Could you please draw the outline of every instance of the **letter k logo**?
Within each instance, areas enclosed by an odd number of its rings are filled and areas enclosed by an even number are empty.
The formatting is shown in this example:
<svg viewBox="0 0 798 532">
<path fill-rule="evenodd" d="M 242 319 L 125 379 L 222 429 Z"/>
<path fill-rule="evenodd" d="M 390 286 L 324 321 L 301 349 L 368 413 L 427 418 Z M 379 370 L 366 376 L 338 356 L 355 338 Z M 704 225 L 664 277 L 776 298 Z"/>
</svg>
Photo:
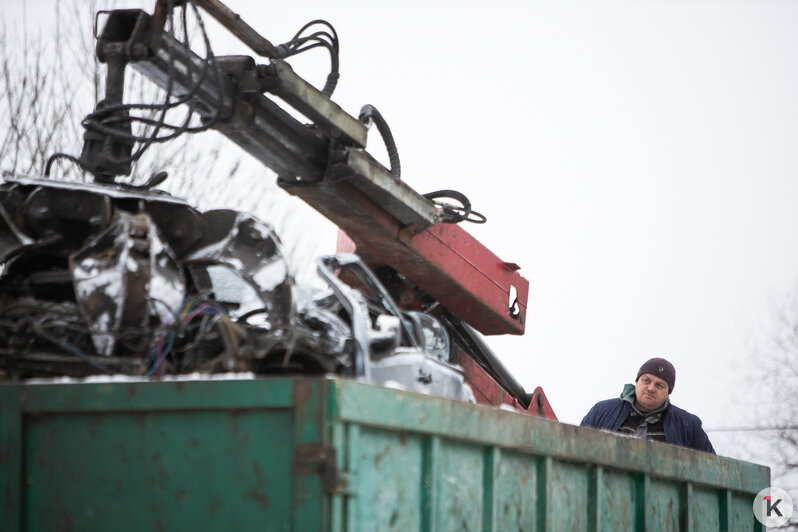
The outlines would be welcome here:
<svg viewBox="0 0 798 532">
<path fill-rule="evenodd" d="M 763 499 L 765 500 L 767 505 L 766 512 L 767 517 L 771 517 L 774 511 L 781 518 L 783 515 L 777 506 L 782 502 L 782 499 L 777 499 L 775 503 L 772 502 L 771 496 L 765 496 Z"/>
<path fill-rule="evenodd" d="M 752 508 L 753 514 L 757 521 L 768 527 L 782 527 L 788 523 L 794 512 L 793 500 L 788 492 L 782 488 L 774 487 L 769 487 L 761 490 L 754 498 Z"/>
</svg>

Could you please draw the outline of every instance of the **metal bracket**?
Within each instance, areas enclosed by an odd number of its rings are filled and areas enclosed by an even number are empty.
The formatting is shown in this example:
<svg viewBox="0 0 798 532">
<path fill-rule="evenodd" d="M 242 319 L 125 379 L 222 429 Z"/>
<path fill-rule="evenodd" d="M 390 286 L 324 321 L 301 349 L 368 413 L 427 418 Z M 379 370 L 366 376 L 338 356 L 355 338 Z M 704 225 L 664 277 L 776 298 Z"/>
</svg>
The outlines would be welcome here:
<svg viewBox="0 0 798 532">
<path fill-rule="evenodd" d="M 336 448 L 317 443 L 298 444 L 295 453 L 295 468 L 297 473 L 303 475 L 320 475 L 324 492 L 330 494 L 345 494 L 352 487 L 350 474 L 340 471 L 337 467 L 337 453 Z"/>
</svg>

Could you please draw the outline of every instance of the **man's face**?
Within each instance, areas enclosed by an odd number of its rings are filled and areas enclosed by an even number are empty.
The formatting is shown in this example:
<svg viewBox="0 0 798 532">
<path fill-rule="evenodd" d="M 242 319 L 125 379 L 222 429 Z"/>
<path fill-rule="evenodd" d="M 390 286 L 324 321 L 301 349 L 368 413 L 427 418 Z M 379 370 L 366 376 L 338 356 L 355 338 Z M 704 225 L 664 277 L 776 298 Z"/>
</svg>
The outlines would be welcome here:
<svg viewBox="0 0 798 532">
<path fill-rule="evenodd" d="M 669 396 L 669 391 L 668 384 L 663 379 L 651 374 L 643 374 L 638 379 L 635 386 L 635 391 L 638 408 L 643 412 L 648 412 L 656 409 L 663 405 Z"/>
</svg>

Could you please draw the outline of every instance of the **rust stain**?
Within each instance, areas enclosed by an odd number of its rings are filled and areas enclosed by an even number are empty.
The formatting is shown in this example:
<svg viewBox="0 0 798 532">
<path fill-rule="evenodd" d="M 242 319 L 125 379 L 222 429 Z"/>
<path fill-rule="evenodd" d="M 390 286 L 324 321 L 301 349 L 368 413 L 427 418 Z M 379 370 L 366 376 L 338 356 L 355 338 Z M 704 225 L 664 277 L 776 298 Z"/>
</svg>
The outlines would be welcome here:
<svg viewBox="0 0 798 532">
<path fill-rule="evenodd" d="M 301 410 L 312 396 L 312 391 L 310 387 L 310 383 L 305 380 L 298 380 L 294 382 L 292 394 L 292 401 L 295 408 Z"/>
<path fill-rule="evenodd" d="M 91 417 L 89 424 L 89 432 L 93 439 L 98 437 L 98 436 L 96 431 L 97 427 L 103 423 L 103 414 L 97 414 Z"/>
<path fill-rule="evenodd" d="M 67 512 L 61 513 L 60 529 L 68 532 L 73 529 L 71 515 Z"/>
<path fill-rule="evenodd" d="M 155 452 L 150 456 L 150 460 L 154 462 L 158 462 L 158 474 L 163 480 L 168 481 L 169 477 L 160 461 L 161 457 L 161 452 Z"/>
<path fill-rule="evenodd" d="M 12 490 L 11 486 L 7 486 L 5 492 L 5 506 L 8 513 L 15 513 L 17 510 L 17 505 L 13 503 L 12 498 Z"/>
<path fill-rule="evenodd" d="M 247 431 L 243 432 L 242 432 L 237 428 L 235 424 L 234 423 L 234 427 L 237 429 L 233 432 L 239 436 L 239 440 L 241 445 L 245 445 L 246 444 L 250 441 L 252 437 L 251 433 Z"/>
<path fill-rule="evenodd" d="M 250 497 L 258 503 L 261 508 L 267 508 L 269 500 L 267 495 L 258 491 L 254 489 L 249 492 Z"/>
<path fill-rule="evenodd" d="M 261 491 L 266 484 L 266 480 L 257 462 L 253 460 L 252 462 L 252 466 L 255 477 L 256 486 L 248 492 L 251 498 L 257 502 L 261 508 L 265 508 L 268 506 L 269 500 L 267 495 Z"/>
<path fill-rule="evenodd" d="M 188 442 L 188 446 L 194 448 L 200 447 L 201 443 L 199 439 L 195 438 L 191 438 Z"/>
<path fill-rule="evenodd" d="M 401 430 L 399 433 L 399 439 L 400 443 L 402 446 L 406 446 L 407 442 L 407 436 L 405 431 Z"/>
<path fill-rule="evenodd" d="M 309 404 L 315 398 L 314 391 L 319 383 L 318 379 L 301 378 L 294 381 L 292 393 L 292 402 L 299 418 L 300 422 L 313 422 L 317 430 L 321 431 L 324 424 L 324 408 L 313 408 L 315 404 Z M 313 415 L 312 419 L 308 414 Z"/>
<path fill-rule="evenodd" d="M 246 410 L 238 408 L 240 409 L 232 409 L 228 411 L 228 415 L 230 419 L 231 426 L 230 427 L 230 432 L 235 435 L 239 437 L 240 431 L 238 424 L 239 418 L 246 413 Z M 248 437 L 245 439 L 249 439 Z"/>
<path fill-rule="evenodd" d="M 119 445 L 119 450 L 118 454 L 122 463 L 129 463 L 129 457 L 124 443 L 120 442 Z"/>
<path fill-rule="evenodd" d="M 186 494 L 186 491 L 182 489 L 180 489 L 180 490 L 176 492 L 174 496 L 175 500 L 179 502 Z"/>
<path fill-rule="evenodd" d="M 262 487 L 265 483 L 265 479 L 263 475 L 257 462 L 253 460 L 252 462 L 253 470 L 255 474 L 257 487 Z"/>
<path fill-rule="evenodd" d="M 221 499 L 217 496 L 213 496 L 211 504 L 210 511 L 211 516 L 212 518 L 221 507 L 222 503 Z"/>
<path fill-rule="evenodd" d="M 385 445 L 384 449 L 380 452 L 375 455 L 374 462 L 375 467 L 379 467 L 379 465 L 382 459 L 389 454 L 390 450 L 389 446 Z"/>
<path fill-rule="evenodd" d="M 127 388 L 126 398 L 129 400 L 134 398 L 137 394 L 138 388 L 136 384 L 130 384 Z"/>
<path fill-rule="evenodd" d="M 236 419 L 247 413 L 247 410 L 246 410 L 242 408 L 232 408 L 227 411 L 229 416 L 234 419 Z"/>
</svg>

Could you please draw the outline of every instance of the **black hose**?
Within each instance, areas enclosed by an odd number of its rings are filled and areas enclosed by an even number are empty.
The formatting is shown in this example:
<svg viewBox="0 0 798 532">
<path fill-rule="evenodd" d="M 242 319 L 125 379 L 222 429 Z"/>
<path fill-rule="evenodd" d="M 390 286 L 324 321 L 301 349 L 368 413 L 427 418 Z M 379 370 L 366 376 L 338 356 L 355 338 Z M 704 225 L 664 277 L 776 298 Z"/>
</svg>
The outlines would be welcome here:
<svg viewBox="0 0 798 532">
<path fill-rule="evenodd" d="M 335 89 L 337 85 L 340 75 L 338 72 L 331 72 L 328 76 L 325 84 L 322 90 L 322 93 L 329 97 L 331 96 Z"/>
<path fill-rule="evenodd" d="M 161 171 L 152 175 L 149 180 L 145 183 L 141 185 L 132 185 L 120 184 L 125 187 L 136 190 L 148 190 L 162 183 L 167 179 L 168 175 L 167 171 Z"/>
<path fill-rule="evenodd" d="M 79 159 L 71 155 L 59 152 L 55 153 L 49 157 L 46 163 L 44 171 L 44 176 L 49 178 L 52 165 L 57 159 L 61 158 L 66 159 L 74 163 L 79 166 L 82 170 L 86 171 L 84 163 Z"/>
<path fill-rule="evenodd" d="M 337 85 L 339 77 L 339 44 L 337 32 L 329 22 L 321 19 L 317 19 L 307 23 L 298 31 L 290 41 L 276 46 L 277 58 L 284 59 L 317 47 L 323 46 L 330 52 L 331 68 L 322 91 L 328 98 L 332 95 Z M 309 35 L 302 35 L 307 30 L 318 25 L 326 27 L 329 31 L 324 30 L 316 31 Z"/>
<path fill-rule="evenodd" d="M 401 178 L 401 167 L 397 148 L 389 127 L 387 123 L 380 113 L 374 106 L 367 104 L 362 107 L 359 118 L 361 122 L 368 124 L 371 121 L 373 121 L 382 137 L 386 147 L 391 165 L 390 172 L 397 180 Z"/>
<path fill-rule="evenodd" d="M 474 223 L 481 224 L 486 222 L 486 217 L 480 213 L 472 210 L 470 201 L 465 195 L 457 191 L 448 189 L 445 189 L 423 194 L 425 198 L 432 200 L 435 205 L 440 209 L 439 214 L 439 221 L 443 223 L 458 223 L 462 221 L 468 221 Z M 442 202 L 434 201 L 439 198 L 450 198 L 459 202 L 461 206 L 452 205 Z"/>
<path fill-rule="evenodd" d="M 445 310 L 438 317 L 444 325 L 454 341 L 478 364 L 505 390 L 525 408 L 529 407 L 529 400 L 523 387 L 502 363 L 478 333 L 471 327 L 455 315 Z"/>
</svg>

